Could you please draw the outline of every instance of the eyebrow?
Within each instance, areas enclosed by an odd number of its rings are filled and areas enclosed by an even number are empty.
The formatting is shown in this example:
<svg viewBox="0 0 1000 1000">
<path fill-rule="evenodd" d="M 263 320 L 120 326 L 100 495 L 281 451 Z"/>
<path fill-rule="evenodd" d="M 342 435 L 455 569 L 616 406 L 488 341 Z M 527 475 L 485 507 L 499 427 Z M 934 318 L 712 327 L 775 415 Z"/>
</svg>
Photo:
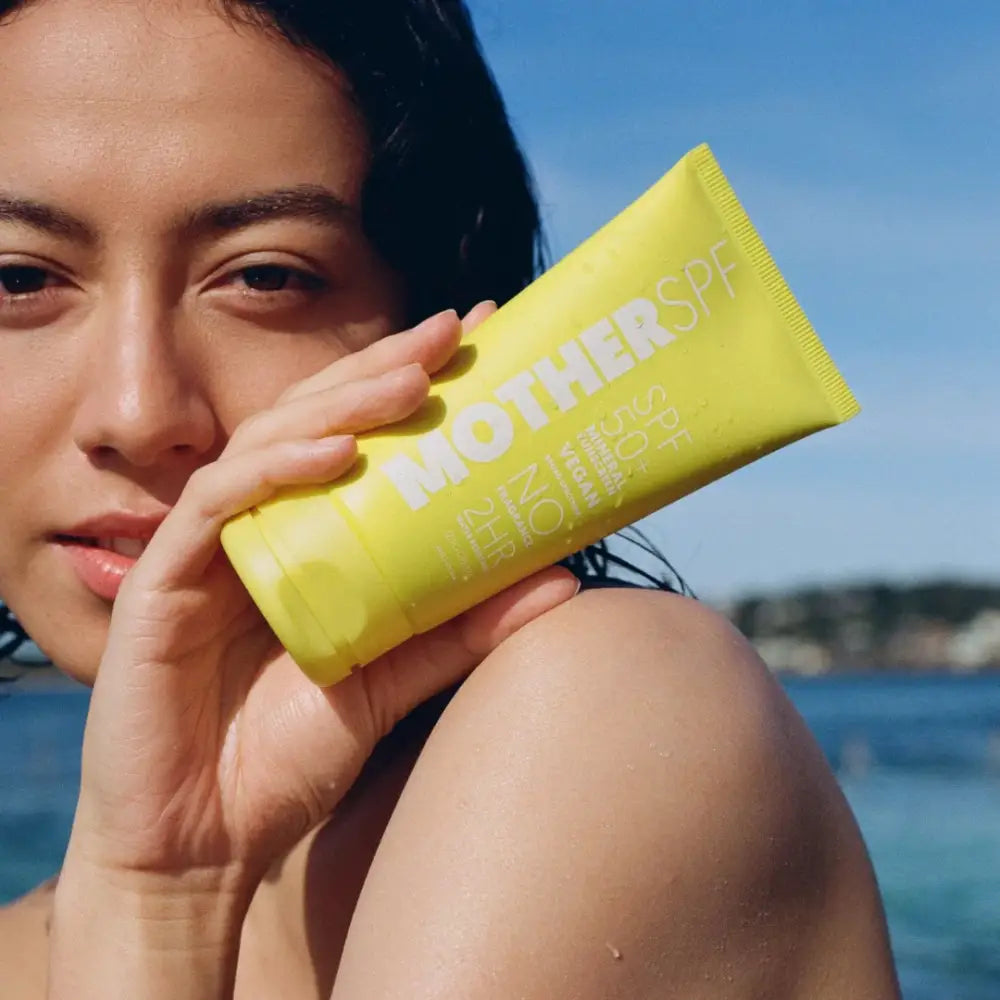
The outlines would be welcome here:
<svg viewBox="0 0 1000 1000">
<path fill-rule="evenodd" d="M 188 235 L 220 235 L 270 221 L 286 218 L 300 218 L 331 226 L 341 225 L 356 213 L 343 199 L 325 187 L 305 184 L 251 195 L 234 200 L 207 203 L 183 215 L 177 228 Z M 89 246 L 99 243 L 99 234 L 89 223 L 57 207 L 33 200 L 0 192 L 0 221 L 20 224 Z"/>
</svg>

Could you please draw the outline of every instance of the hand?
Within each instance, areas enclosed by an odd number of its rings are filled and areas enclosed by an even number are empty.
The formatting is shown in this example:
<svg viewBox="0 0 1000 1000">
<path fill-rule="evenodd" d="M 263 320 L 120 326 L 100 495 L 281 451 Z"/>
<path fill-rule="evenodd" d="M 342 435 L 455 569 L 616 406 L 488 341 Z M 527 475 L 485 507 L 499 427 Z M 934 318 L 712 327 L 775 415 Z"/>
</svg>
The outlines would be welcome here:
<svg viewBox="0 0 1000 1000">
<path fill-rule="evenodd" d="M 406 418 L 425 401 L 432 375 L 452 357 L 464 332 L 493 312 L 490 303 L 476 308 L 461 325 L 455 313 L 443 314 L 346 357 L 287 391 L 272 408 L 250 418 L 236 430 L 219 459 L 197 471 L 124 583 L 114 607 L 106 649 L 94 689 L 84 743 L 81 791 L 69 853 L 91 870 L 174 877 L 217 872 L 253 881 L 331 811 L 353 782 L 379 739 L 420 702 L 460 680 L 508 635 L 576 592 L 576 582 L 567 571 L 554 567 L 520 583 L 431 632 L 417 636 L 328 690 L 315 687 L 280 647 L 219 548 L 219 531 L 227 517 L 260 502 L 285 485 L 328 482 L 347 472 L 357 455 L 353 434 Z"/>
</svg>

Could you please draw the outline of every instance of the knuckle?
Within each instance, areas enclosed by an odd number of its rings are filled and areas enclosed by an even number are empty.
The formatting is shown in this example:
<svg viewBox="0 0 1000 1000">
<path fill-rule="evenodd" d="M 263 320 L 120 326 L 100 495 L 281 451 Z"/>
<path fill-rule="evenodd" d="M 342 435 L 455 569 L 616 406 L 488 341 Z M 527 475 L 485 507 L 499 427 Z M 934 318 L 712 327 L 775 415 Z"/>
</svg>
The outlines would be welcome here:
<svg viewBox="0 0 1000 1000">
<path fill-rule="evenodd" d="M 190 499 L 197 503 L 209 494 L 216 475 L 216 463 L 213 462 L 198 468 L 190 475 L 182 493 Z"/>
<path fill-rule="evenodd" d="M 388 335 L 367 345 L 359 354 L 367 363 L 368 369 L 374 374 L 387 371 L 407 361 L 412 355 L 414 349 L 412 331 L 404 331 Z"/>
<path fill-rule="evenodd" d="M 275 401 L 275 406 L 283 405 L 309 393 L 314 385 L 317 377 L 314 375 L 295 383 L 294 383 L 279 394 Z"/>
<path fill-rule="evenodd" d="M 318 420 L 324 433 L 329 433 L 365 427 L 380 416 L 386 405 L 396 394 L 386 392 L 386 387 L 377 385 L 377 379 L 358 379 L 334 388 L 331 392 L 317 398 Z"/>
<path fill-rule="evenodd" d="M 334 391 L 317 400 L 317 416 L 320 430 L 325 433 L 335 432 L 352 424 L 363 410 L 365 401 L 362 395 L 348 387 Z"/>
<path fill-rule="evenodd" d="M 351 352 L 338 358 L 327 366 L 292 384 L 279 395 L 276 401 L 276 405 L 291 402 L 324 390 L 344 383 L 346 378 L 344 374 L 345 368 L 356 355 Z"/>
<path fill-rule="evenodd" d="M 236 443 L 243 444 L 249 439 L 251 440 L 260 433 L 262 427 L 265 421 L 263 412 L 259 412 L 250 415 L 241 422 L 230 437 L 230 444 Z"/>
</svg>

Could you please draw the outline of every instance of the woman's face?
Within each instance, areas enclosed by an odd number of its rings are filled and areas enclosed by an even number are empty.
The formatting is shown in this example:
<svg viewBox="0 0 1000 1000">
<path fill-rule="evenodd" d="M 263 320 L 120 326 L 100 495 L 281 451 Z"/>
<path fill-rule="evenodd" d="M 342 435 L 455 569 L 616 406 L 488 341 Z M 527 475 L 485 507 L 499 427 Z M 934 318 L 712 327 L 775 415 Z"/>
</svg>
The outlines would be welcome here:
<svg viewBox="0 0 1000 1000">
<path fill-rule="evenodd" d="M 68 673 L 91 682 L 106 639 L 112 596 L 92 571 L 93 554 L 81 553 L 68 536 L 96 538 L 102 557 L 125 567 L 137 541 L 176 501 L 192 470 L 214 459 L 243 418 L 271 404 L 286 386 L 398 327 L 402 310 L 400 284 L 366 243 L 357 220 L 368 154 L 365 131 L 336 72 L 250 26 L 235 28 L 199 0 L 43 0 L 0 27 L 0 470 L 0 593 L 43 649 Z"/>
</svg>

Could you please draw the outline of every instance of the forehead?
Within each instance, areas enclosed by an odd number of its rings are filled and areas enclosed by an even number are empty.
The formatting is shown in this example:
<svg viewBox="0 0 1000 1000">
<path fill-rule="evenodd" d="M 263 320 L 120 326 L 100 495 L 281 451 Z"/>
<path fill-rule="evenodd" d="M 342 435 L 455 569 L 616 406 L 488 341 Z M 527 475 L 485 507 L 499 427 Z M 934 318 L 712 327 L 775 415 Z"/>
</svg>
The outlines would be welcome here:
<svg viewBox="0 0 1000 1000">
<path fill-rule="evenodd" d="M 115 184 L 121 198 L 139 186 L 150 196 L 177 194 L 170 186 L 181 181 L 192 196 L 213 197 L 238 184 L 252 188 L 297 181 L 325 182 L 351 203 L 356 200 L 367 157 L 366 134 L 339 72 L 260 28 L 234 24 L 200 0 L 40 0 L 0 26 L 0 185 L 57 184 L 91 198 L 102 180 Z"/>
</svg>

